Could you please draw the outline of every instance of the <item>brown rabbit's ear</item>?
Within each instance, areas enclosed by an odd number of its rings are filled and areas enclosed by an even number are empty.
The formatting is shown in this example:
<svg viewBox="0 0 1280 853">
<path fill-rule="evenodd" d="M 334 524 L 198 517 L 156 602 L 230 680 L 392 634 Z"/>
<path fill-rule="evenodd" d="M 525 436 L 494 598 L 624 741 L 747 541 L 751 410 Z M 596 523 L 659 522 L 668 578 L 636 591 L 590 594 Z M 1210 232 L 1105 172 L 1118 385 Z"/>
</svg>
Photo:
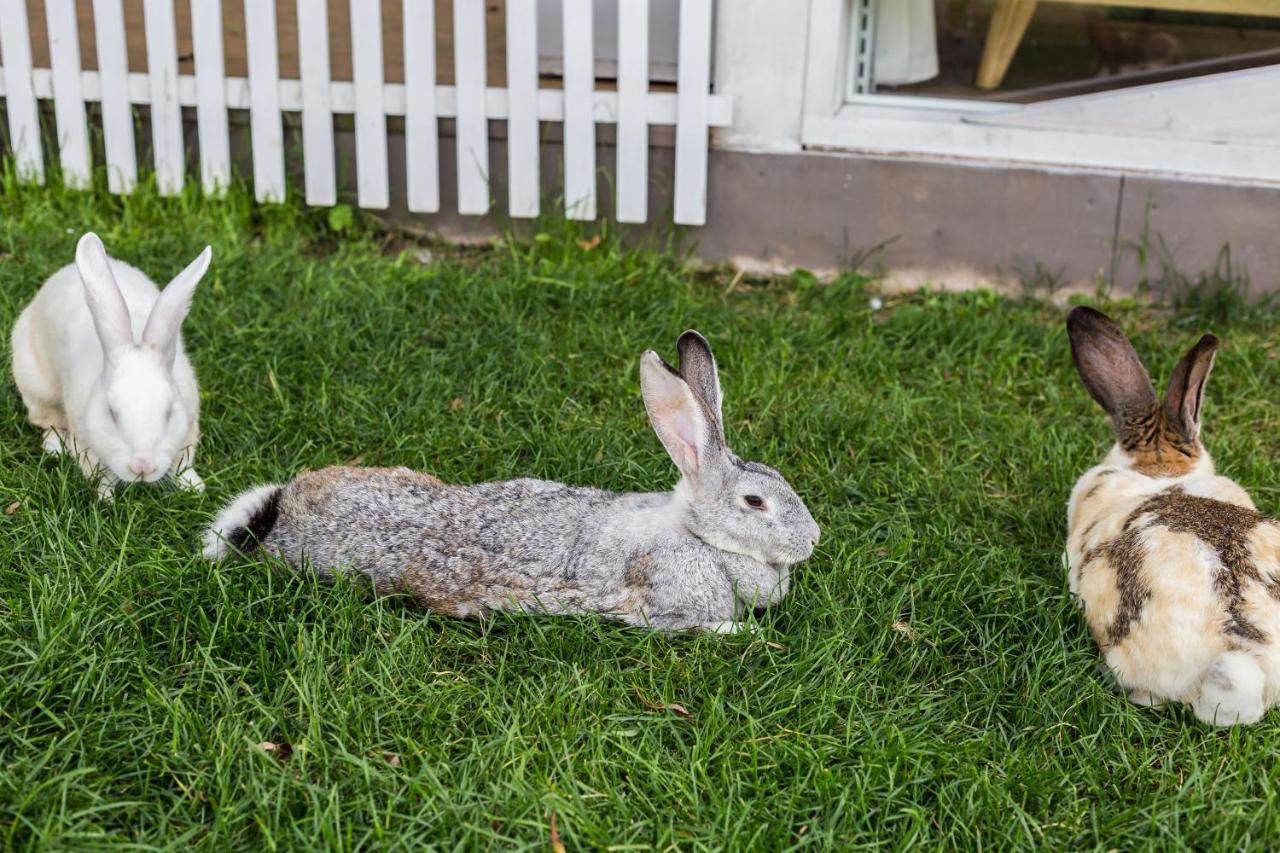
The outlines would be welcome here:
<svg viewBox="0 0 1280 853">
<path fill-rule="evenodd" d="M 1203 389 L 1212 368 L 1219 342 L 1215 336 L 1206 334 L 1199 341 L 1183 358 L 1176 367 L 1170 379 L 1164 405 L 1165 418 L 1184 438 L 1193 441 L 1198 439 L 1200 428 L 1200 417 Z"/>
<path fill-rule="evenodd" d="M 1138 356 L 1121 329 L 1104 314 L 1086 306 L 1073 309 L 1066 320 L 1072 353 L 1081 380 L 1090 394 L 1112 418 L 1118 428 L 1126 417 L 1155 409 L 1157 401 L 1151 381 Z"/>
</svg>

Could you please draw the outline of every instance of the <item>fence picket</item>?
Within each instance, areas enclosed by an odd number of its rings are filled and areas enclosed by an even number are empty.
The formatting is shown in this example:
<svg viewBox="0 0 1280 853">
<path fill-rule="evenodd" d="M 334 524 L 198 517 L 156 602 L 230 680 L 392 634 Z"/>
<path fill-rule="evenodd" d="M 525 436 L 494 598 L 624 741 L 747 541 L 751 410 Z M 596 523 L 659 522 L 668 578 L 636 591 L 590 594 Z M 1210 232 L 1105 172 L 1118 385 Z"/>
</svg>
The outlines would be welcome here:
<svg viewBox="0 0 1280 853">
<path fill-rule="evenodd" d="M 651 125 L 676 126 L 675 220 L 682 224 L 705 222 L 708 130 L 732 121 L 732 100 L 709 93 L 712 0 L 680 0 L 680 68 L 676 93 L 651 91 L 648 84 L 649 0 L 619 0 L 618 91 L 594 91 L 593 0 L 563 0 L 563 89 L 538 87 L 538 0 L 506 0 L 507 87 L 487 88 L 486 0 L 453 0 L 455 85 L 437 85 L 435 0 L 402 0 L 405 83 L 384 80 L 381 7 L 350 1 L 352 81 L 331 80 L 328 0 L 296 0 L 300 79 L 280 80 L 274 0 L 243 0 L 248 77 L 226 77 L 221 0 L 190 0 L 195 73 L 179 75 L 174 7 L 170 0 L 141 0 L 148 72 L 129 72 L 124 0 L 44 0 L 52 68 L 33 68 L 26 0 L 0 0 L 0 96 L 6 101 L 14 163 L 22 180 L 44 180 L 40 101 L 53 101 L 63 173 L 72 185 L 85 185 L 93 174 L 87 103 L 100 102 L 110 190 L 122 194 L 136 185 L 138 156 L 132 105 L 150 106 L 156 179 L 162 194 L 181 191 L 187 164 L 181 109 L 196 107 L 203 187 L 216 193 L 228 184 L 231 174 L 228 110 L 249 110 L 255 192 L 260 201 L 283 200 L 287 189 L 282 111 L 301 111 L 307 203 L 328 206 L 337 200 L 333 115 L 355 115 L 358 200 L 363 207 L 387 208 L 390 200 L 387 116 L 405 116 L 407 204 L 415 213 L 440 210 L 439 119 L 456 119 L 458 212 L 471 215 L 490 212 L 489 121 L 507 121 L 509 215 L 535 217 L 540 210 L 540 122 L 561 123 L 563 132 L 565 209 L 571 219 L 597 217 L 596 123 L 617 124 L 616 216 L 622 222 L 644 222 L 648 215 L 648 136 Z M 78 36 L 91 4 L 99 64 L 96 70 L 82 70 Z"/>
<path fill-rule="evenodd" d="M 245 25 L 248 59 L 251 141 L 256 199 L 260 201 L 283 201 L 285 194 L 283 136 L 278 65 L 275 8 L 275 0 L 254 0 L 245 4 Z"/>
<path fill-rule="evenodd" d="M 130 193 L 136 184 L 137 162 L 132 109 L 128 96 L 127 49 L 123 15 L 122 0 L 93 0 L 94 26 L 98 68 L 101 87 L 101 109 L 109 191 L 119 194 Z"/>
<path fill-rule="evenodd" d="M 508 210 L 512 217 L 536 217 L 539 212 L 540 199 L 539 150 L 537 42 L 536 0 L 507 0 L 506 11 L 507 85 L 508 109 Z"/>
<path fill-rule="evenodd" d="M 622 0 L 619 5 L 618 36 L 618 123 L 616 139 L 616 217 L 619 222 L 644 223 L 647 218 L 649 136 L 646 104 L 649 86 L 649 0 Z"/>
<path fill-rule="evenodd" d="M 435 0 L 403 0 L 403 15 L 405 98 L 405 132 L 407 207 L 410 212 L 437 212 L 439 208 L 439 153 L 436 91 Z"/>
<path fill-rule="evenodd" d="M 88 186 L 91 179 L 91 167 L 86 116 L 80 76 L 81 63 L 74 0 L 46 0 L 45 5 L 49 47 L 52 69 L 58 146 L 64 183 L 69 186 L 83 188 Z"/>
<path fill-rule="evenodd" d="M 150 114 L 154 167 L 158 189 L 162 195 L 172 195 L 181 191 L 185 177 L 185 150 L 181 111 L 178 95 L 178 81 L 176 33 L 172 0 L 144 0 L 144 17 L 148 71 L 150 83 Z"/>
<path fill-rule="evenodd" d="M 490 200 L 489 185 L 488 119 L 486 113 L 486 61 L 485 0 L 454 0 L 454 43 L 457 104 L 456 132 L 457 158 L 458 212 L 464 214 L 483 214 L 488 212 Z"/>
<path fill-rule="evenodd" d="M 229 131 L 225 99 L 225 66 L 222 27 L 222 0 L 191 0 L 191 9 L 197 107 L 198 138 L 202 185 L 206 193 L 215 194 L 220 192 L 230 183 Z"/>
<path fill-rule="evenodd" d="M 571 219 L 590 220 L 596 218 L 596 160 L 593 106 L 594 71 L 593 30 L 593 0 L 564 0 L 562 5 L 563 23 L 563 81 L 564 103 L 563 142 L 564 168 L 564 192 L 566 216 Z"/>
<path fill-rule="evenodd" d="M 710 59 L 712 12 L 711 0 L 681 0 L 679 22 L 675 172 L 674 219 L 677 224 L 705 225 L 708 158 L 708 93 L 710 82 Z"/>
<path fill-rule="evenodd" d="M 355 108 L 355 124 L 357 167 L 357 196 L 359 207 L 384 210 L 389 204 L 386 122 L 383 101 L 383 60 L 380 3 L 352 3 L 350 7 L 351 13 L 352 63 L 356 101 Z"/>
<path fill-rule="evenodd" d="M 45 174 L 36 97 L 33 87 L 32 62 L 26 0 L 0 0 L 0 60 L 3 64 L 10 141 L 14 151 L 16 169 L 21 178 L 43 184 Z"/>
<path fill-rule="evenodd" d="M 302 101 L 302 123 L 305 194 L 307 203 L 314 206 L 331 206 L 337 202 L 336 188 L 333 115 L 331 103 L 331 79 L 327 0 L 297 0 L 297 22 Z"/>
</svg>

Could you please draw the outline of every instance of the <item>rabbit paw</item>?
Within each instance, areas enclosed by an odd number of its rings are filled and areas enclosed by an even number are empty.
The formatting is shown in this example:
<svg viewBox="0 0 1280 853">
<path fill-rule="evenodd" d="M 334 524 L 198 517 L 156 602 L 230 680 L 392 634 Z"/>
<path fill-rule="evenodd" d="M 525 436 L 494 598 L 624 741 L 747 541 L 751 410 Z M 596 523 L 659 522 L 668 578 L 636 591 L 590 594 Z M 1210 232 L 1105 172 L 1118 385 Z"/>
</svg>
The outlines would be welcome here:
<svg viewBox="0 0 1280 853">
<path fill-rule="evenodd" d="M 744 630 L 754 631 L 754 627 L 739 621 L 724 621 L 722 622 L 712 622 L 701 625 L 701 629 L 712 633 L 725 634 L 734 634 Z"/>
<path fill-rule="evenodd" d="M 114 479 L 107 477 L 101 477 L 97 483 L 96 491 L 99 499 L 107 503 L 114 503 L 114 494 L 116 483 Z"/>
<path fill-rule="evenodd" d="M 1129 700 L 1134 704 L 1143 707 L 1147 707 L 1158 708 L 1164 705 L 1165 700 L 1155 696 L 1148 691 L 1135 689 L 1128 693 Z"/>
<path fill-rule="evenodd" d="M 57 430 L 51 427 L 45 430 L 42 444 L 42 448 L 45 453 L 52 455 L 60 455 L 66 451 L 66 446 L 62 437 Z"/>
<path fill-rule="evenodd" d="M 201 492 L 205 491 L 205 484 L 194 468 L 185 468 L 177 474 L 176 481 L 179 488 L 186 491 L 192 491 Z"/>
</svg>

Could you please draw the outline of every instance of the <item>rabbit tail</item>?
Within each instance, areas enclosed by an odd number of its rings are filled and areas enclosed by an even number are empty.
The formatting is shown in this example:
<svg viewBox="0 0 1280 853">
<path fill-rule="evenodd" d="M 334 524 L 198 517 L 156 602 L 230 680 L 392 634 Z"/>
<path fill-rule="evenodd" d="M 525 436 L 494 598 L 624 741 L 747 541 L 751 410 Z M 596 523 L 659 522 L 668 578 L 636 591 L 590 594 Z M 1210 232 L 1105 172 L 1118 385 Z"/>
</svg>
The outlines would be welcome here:
<svg viewBox="0 0 1280 853">
<path fill-rule="evenodd" d="M 1264 674 L 1259 664 L 1250 654 L 1240 651 L 1225 651 L 1218 656 L 1208 671 L 1201 685 L 1199 695 L 1192 705 L 1197 718 L 1206 723 L 1222 726 L 1253 723 L 1260 719 L 1265 710 L 1264 697 Z"/>
<path fill-rule="evenodd" d="M 252 552 L 274 527 L 278 516 L 280 496 L 284 486 L 274 484 L 255 487 L 244 492 L 231 501 L 219 514 L 204 536 L 203 555 L 206 560 L 213 562 L 221 561 L 233 551 L 243 554 Z"/>
</svg>

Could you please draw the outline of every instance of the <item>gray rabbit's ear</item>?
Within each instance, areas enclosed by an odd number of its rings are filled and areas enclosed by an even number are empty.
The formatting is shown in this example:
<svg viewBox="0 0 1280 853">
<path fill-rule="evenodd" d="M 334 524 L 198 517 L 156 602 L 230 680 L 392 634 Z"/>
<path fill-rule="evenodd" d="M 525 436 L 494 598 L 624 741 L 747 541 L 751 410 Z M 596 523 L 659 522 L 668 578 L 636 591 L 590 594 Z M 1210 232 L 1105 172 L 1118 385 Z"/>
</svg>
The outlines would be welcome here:
<svg viewBox="0 0 1280 853">
<path fill-rule="evenodd" d="M 100 239 L 92 232 L 88 232 L 79 240 L 76 251 L 76 266 L 82 281 L 87 304 L 106 357 L 109 361 L 118 353 L 134 344 L 129 310 L 112 272 L 106 251 Z"/>
<path fill-rule="evenodd" d="M 641 358 L 641 389 L 650 421 L 673 461 L 684 476 L 695 480 L 719 460 L 723 454 L 713 425 L 704 406 L 697 398 L 686 381 L 654 352 L 648 350 Z"/>
<path fill-rule="evenodd" d="M 710 346 L 706 339 L 695 330 L 688 330 L 682 334 L 677 343 L 680 367 L 679 372 L 703 407 L 711 424 L 713 436 L 723 447 L 725 442 L 722 418 L 722 398 L 716 363 Z"/>
</svg>

